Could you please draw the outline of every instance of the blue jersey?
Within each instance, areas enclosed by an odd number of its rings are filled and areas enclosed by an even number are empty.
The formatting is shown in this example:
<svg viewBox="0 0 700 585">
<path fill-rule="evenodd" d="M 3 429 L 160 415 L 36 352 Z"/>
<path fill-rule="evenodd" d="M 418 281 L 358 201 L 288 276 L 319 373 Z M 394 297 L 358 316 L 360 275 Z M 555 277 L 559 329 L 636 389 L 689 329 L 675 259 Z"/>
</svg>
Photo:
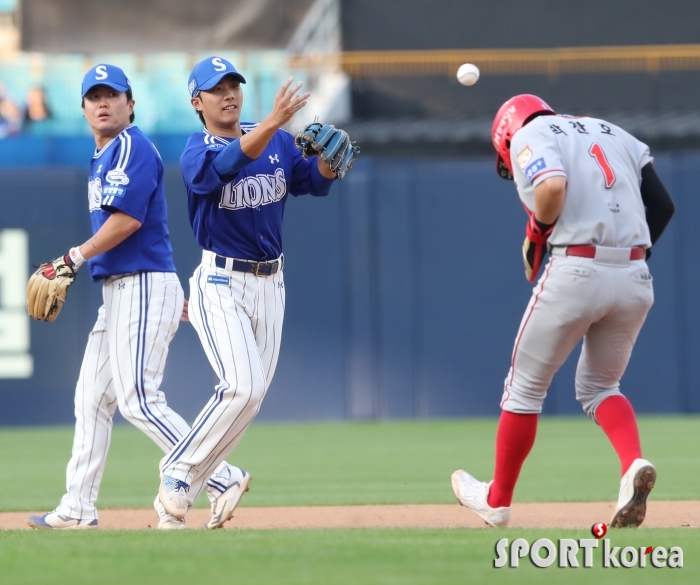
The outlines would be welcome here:
<svg viewBox="0 0 700 585">
<path fill-rule="evenodd" d="M 327 195 L 334 181 L 319 174 L 316 158 L 305 160 L 295 145 L 294 136 L 283 130 L 278 130 L 258 159 L 249 158 L 241 151 L 239 140 L 216 136 L 205 130 L 190 137 L 180 160 L 183 177 L 187 189 L 189 218 L 197 241 L 202 248 L 227 257 L 258 261 L 275 259 L 282 254 L 282 223 L 287 194 L 323 196 Z M 253 129 L 257 125 L 241 123 L 243 133 Z"/>
<path fill-rule="evenodd" d="M 92 229 L 94 235 L 116 209 L 142 222 L 142 226 L 122 242 L 106 252 L 88 260 L 88 264 L 92 279 L 96 281 L 113 275 L 140 272 L 175 272 L 172 252 L 167 225 L 167 212 L 163 180 L 163 165 L 157 150 L 137 127 L 129 126 L 100 150 L 96 150 L 91 162 L 88 190 Z"/>
</svg>

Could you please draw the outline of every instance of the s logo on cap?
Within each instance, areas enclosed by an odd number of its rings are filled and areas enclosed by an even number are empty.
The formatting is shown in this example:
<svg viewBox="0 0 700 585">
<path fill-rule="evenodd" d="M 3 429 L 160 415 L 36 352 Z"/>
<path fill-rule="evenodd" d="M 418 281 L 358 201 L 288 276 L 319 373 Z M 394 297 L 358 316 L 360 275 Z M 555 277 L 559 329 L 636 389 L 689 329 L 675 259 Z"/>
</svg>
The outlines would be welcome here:
<svg viewBox="0 0 700 585">
<path fill-rule="evenodd" d="M 108 74 L 104 65 L 98 65 L 95 70 L 96 74 L 95 79 L 98 80 L 103 80 L 107 78 Z"/>
<path fill-rule="evenodd" d="M 219 72 L 223 71 L 227 69 L 227 66 L 223 63 L 219 57 L 215 57 L 211 61 L 216 71 Z"/>
</svg>

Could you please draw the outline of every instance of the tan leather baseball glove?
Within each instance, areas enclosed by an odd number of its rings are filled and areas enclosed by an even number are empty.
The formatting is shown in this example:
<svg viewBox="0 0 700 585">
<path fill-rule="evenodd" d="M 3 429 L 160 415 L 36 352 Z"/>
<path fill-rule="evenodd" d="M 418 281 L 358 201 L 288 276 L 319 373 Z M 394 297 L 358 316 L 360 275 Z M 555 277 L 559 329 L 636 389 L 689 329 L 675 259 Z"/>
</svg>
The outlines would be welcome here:
<svg viewBox="0 0 700 585">
<path fill-rule="evenodd" d="M 30 278 L 27 287 L 27 307 L 29 315 L 35 319 L 41 321 L 51 322 L 56 319 L 64 304 L 68 287 L 75 281 L 76 272 L 67 256 L 62 256 L 49 263 L 41 264 Z"/>
</svg>

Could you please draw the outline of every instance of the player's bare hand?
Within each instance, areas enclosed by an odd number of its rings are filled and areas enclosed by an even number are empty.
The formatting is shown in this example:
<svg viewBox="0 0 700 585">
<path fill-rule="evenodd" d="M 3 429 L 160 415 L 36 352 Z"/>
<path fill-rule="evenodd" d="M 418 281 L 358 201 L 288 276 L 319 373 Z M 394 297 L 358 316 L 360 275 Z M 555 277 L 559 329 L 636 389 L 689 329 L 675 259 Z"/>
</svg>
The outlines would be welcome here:
<svg viewBox="0 0 700 585">
<path fill-rule="evenodd" d="M 260 156 L 277 131 L 289 121 L 293 115 L 306 105 L 306 101 L 310 95 L 308 92 L 303 94 L 298 93 L 303 84 L 299 82 L 292 86 L 294 80 L 291 76 L 281 88 L 276 97 L 272 112 L 255 128 L 241 136 L 240 145 L 242 152 L 249 157 L 255 159 Z"/>
<path fill-rule="evenodd" d="M 184 302 L 183 309 L 182 313 L 180 317 L 180 322 L 189 322 L 188 307 L 188 302 L 186 299 Z"/>
<path fill-rule="evenodd" d="M 305 106 L 310 95 L 309 91 L 303 94 L 298 93 L 304 83 L 299 82 L 292 86 L 294 80 L 291 76 L 280 89 L 275 99 L 275 103 L 271 113 L 270 118 L 277 127 L 281 127 L 289 121 L 295 113 Z"/>
</svg>

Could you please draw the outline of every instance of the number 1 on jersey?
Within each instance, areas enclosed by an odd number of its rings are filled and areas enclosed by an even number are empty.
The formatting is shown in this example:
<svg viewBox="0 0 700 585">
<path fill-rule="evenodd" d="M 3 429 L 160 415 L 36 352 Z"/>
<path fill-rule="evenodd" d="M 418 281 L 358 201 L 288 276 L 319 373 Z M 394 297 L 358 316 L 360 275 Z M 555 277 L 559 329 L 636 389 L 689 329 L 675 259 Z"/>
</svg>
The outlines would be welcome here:
<svg viewBox="0 0 700 585">
<path fill-rule="evenodd" d="M 597 143 L 593 143 L 588 151 L 590 156 L 594 158 L 599 167 L 603 173 L 605 182 L 606 189 L 610 189 L 613 185 L 616 179 L 615 174 L 608 161 L 601 146 Z"/>
</svg>

